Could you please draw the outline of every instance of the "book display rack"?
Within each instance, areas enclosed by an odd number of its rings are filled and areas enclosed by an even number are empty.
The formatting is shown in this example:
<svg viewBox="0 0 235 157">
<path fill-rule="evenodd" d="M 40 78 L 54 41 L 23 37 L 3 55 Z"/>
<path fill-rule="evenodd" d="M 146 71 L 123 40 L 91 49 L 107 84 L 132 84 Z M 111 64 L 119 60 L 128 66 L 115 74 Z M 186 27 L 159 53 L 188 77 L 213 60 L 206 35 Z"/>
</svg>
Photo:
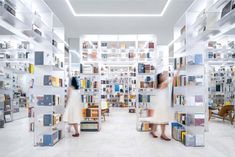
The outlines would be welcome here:
<svg viewBox="0 0 235 157">
<path fill-rule="evenodd" d="M 17 105 L 23 104 L 28 107 L 28 113 L 30 126 L 29 130 L 34 131 L 34 146 L 53 146 L 58 140 L 63 138 L 64 131 L 62 121 L 61 123 L 64 107 L 65 95 L 64 82 L 65 78 L 64 69 L 64 49 L 65 45 L 64 38 L 64 29 L 63 25 L 43 0 L 26 1 L 20 0 L 11 1 L 7 0 L 0 1 L 0 26 L 9 31 L 9 35 L 0 35 L 0 54 L 1 74 L 1 94 L 3 89 L 7 101 L 5 106 L 7 106 L 5 110 L 11 115 L 18 110 Z M 21 90 L 29 93 L 22 98 L 23 94 L 19 92 Z M 10 89 L 14 92 L 6 92 Z M 26 87 L 23 83 L 27 84 Z"/>
</svg>

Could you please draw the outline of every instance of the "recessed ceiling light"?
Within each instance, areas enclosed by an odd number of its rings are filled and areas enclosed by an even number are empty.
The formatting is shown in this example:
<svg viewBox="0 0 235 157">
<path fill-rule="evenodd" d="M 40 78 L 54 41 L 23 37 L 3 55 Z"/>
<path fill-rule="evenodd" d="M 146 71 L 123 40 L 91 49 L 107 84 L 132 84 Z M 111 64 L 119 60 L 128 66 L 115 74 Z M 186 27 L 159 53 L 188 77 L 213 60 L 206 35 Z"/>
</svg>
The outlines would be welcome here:
<svg viewBox="0 0 235 157">
<path fill-rule="evenodd" d="M 65 1 L 67 4 L 73 15 L 77 17 L 159 17 L 163 16 L 171 1 L 172 0 L 167 0 L 167 1 L 161 13 L 159 14 L 137 14 L 139 13 L 135 14 L 86 14 L 76 13 L 70 1 L 71 0 L 65 0 Z"/>
</svg>

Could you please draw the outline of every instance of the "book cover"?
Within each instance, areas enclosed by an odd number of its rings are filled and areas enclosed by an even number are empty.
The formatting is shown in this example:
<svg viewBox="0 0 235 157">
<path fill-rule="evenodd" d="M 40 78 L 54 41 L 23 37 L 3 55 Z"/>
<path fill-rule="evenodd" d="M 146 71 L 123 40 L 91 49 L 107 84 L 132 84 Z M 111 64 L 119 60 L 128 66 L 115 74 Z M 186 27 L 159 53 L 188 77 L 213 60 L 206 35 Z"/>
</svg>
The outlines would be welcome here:
<svg viewBox="0 0 235 157">
<path fill-rule="evenodd" d="M 203 58 L 202 54 L 196 54 L 195 57 L 195 64 L 199 64 L 197 65 L 203 64 Z"/>
</svg>

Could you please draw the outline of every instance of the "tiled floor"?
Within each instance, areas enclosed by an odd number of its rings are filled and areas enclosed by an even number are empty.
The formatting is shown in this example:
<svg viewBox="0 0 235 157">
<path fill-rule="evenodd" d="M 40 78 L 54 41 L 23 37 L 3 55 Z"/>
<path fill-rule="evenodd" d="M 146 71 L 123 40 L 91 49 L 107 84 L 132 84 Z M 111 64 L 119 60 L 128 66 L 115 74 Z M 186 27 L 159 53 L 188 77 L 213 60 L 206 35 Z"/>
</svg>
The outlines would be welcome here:
<svg viewBox="0 0 235 157">
<path fill-rule="evenodd" d="M 33 147 L 32 134 L 28 132 L 28 126 L 27 119 L 20 120 L 7 124 L 5 128 L 0 130 L 0 157 L 75 157 L 178 157 L 176 156 L 185 157 L 235 157 L 235 127 L 226 122 L 222 124 L 221 120 L 212 120 L 209 127 L 210 132 L 206 133 L 206 147 L 192 148 L 185 147 L 180 143 L 173 140 L 169 142 L 166 142 L 159 139 L 153 139 L 148 133 L 136 132 L 136 118 L 135 114 L 129 114 L 126 109 L 112 109 L 110 117 L 108 117 L 106 122 L 102 126 L 102 131 L 93 133 L 82 133 L 79 138 L 74 138 L 67 134 L 65 138 L 53 147 Z"/>
</svg>

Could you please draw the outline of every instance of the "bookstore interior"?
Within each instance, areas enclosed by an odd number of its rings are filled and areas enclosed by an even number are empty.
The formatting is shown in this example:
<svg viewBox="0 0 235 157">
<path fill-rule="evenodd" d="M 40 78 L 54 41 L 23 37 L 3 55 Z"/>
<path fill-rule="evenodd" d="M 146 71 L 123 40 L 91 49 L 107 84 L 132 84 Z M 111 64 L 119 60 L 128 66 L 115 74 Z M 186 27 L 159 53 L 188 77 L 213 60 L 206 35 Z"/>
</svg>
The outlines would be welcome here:
<svg viewBox="0 0 235 157">
<path fill-rule="evenodd" d="M 118 0 L 109 1 L 105 0 L 98 1 L 92 0 L 0 0 L 0 157 L 27 156 L 37 156 L 46 155 L 52 157 L 57 156 L 104 157 L 108 156 L 139 157 L 145 156 L 150 157 L 162 156 L 171 157 L 178 155 L 184 156 L 188 155 L 197 157 L 206 155 L 220 157 L 231 157 L 235 155 L 235 126 L 234 122 L 235 88 L 235 0 L 151 0 L 147 2 L 143 0 L 132 0 L 128 1 Z M 154 123 L 151 118 L 157 121 L 163 121 L 166 128 L 166 135 L 170 140 L 166 141 L 162 122 Z M 170 120 L 166 121 L 157 119 L 161 113 Z M 68 114 L 72 120 L 65 121 L 65 111 L 72 112 Z M 78 125 L 79 138 L 73 134 L 76 129 L 74 124 Z M 169 27 L 160 25 L 162 21 L 170 22 Z M 168 89 L 166 96 L 159 97 L 164 89 Z M 166 73 L 166 81 L 162 81 L 163 73 Z M 76 85 L 72 87 L 72 78 L 75 79 Z M 79 93 L 73 97 L 75 89 Z M 158 25 L 164 27 L 158 31 Z M 80 116 L 79 121 L 73 120 Z M 156 125 L 158 130 L 153 130 Z"/>
</svg>

